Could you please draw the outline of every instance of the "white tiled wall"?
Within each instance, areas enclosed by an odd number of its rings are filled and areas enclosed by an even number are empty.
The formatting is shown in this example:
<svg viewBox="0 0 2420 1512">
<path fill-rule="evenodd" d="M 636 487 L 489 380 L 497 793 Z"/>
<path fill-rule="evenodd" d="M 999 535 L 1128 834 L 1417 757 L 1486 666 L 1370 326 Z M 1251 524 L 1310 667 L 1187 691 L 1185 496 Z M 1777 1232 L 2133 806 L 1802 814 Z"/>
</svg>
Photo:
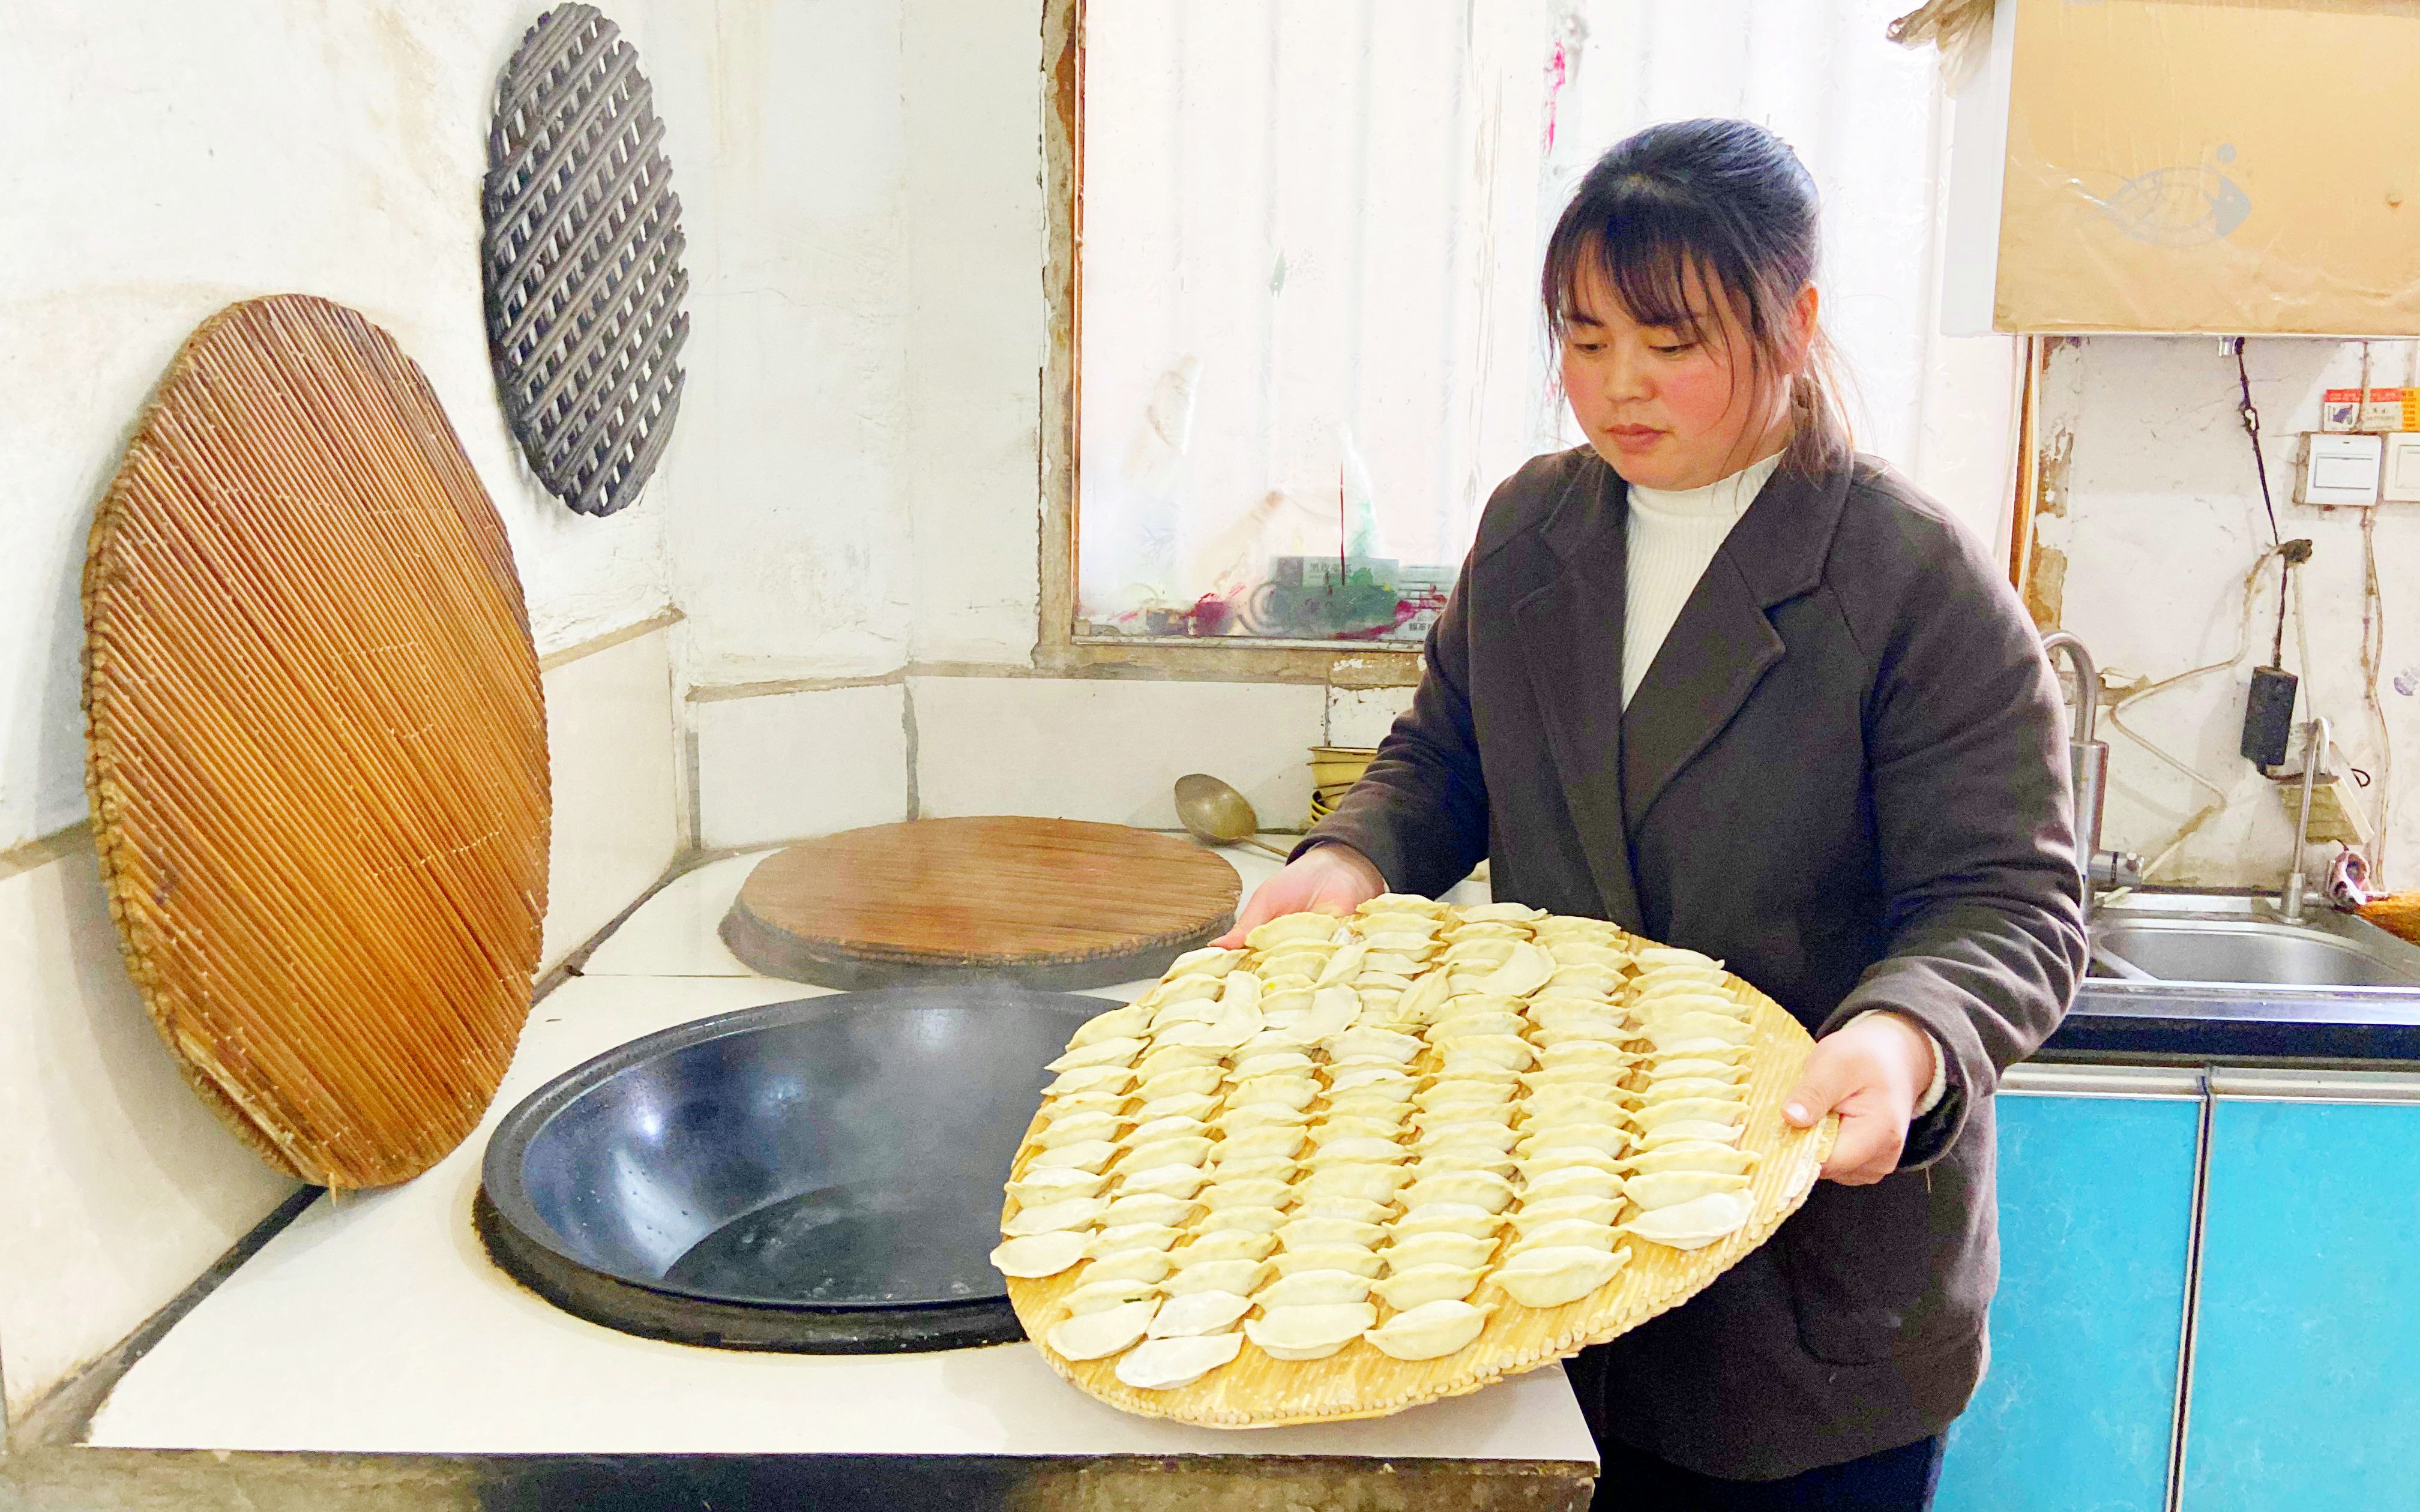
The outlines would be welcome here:
<svg viewBox="0 0 2420 1512">
<path fill-rule="evenodd" d="M 173 1298 L 294 1189 L 226 1133 L 183 1082 L 128 978 L 88 841 L 69 848 L 62 858 L 0 878 L 0 1366 L 9 1412 L 22 1412 L 74 1369 L 109 1349 Z M 662 630 L 558 666 L 545 676 L 554 793 L 551 890 L 544 948 L 550 964 L 600 928 L 664 872 L 676 848 L 672 689 Z"/>
<path fill-rule="evenodd" d="M 1265 827 L 1297 827 L 1307 819 L 1311 787 L 1308 748 L 1322 741 L 1325 692 L 1320 687 L 1267 684 L 954 677 L 912 678 L 919 739 L 918 781 L 921 812 L 928 817 L 1006 812 L 1176 828 L 1171 792 L 1176 777 L 1195 770 L 1219 777 L 1245 792 Z"/>
<path fill-rule="evenodd" d="M 659 630 L 557 667 L 545 676 L 553 808 L 548 909 L 541 966 L 549 969 L 600 929 L 667 871 L 679 846 L 678 819 L 674 795 L 675 751 L 668 630 Z"/>
<path fill-rule="evenodd" d="M 715 848 L 796 839 L 906 818 L 908 808 L 904 688 L 899 683 L 698 702 L 690 706 L 696 737 L 702 846 Z"/>
<path fill-rule="evenodd" d="M 21 1412 L 73 1369 L 113 1345 L 177 1294 L 294 1188 L 235 1141 L 186 1087 L 162 1043 L 124 967 L 94 856 L 86 845 L 60 859 L 0 881 L 0 1363 L 10 1414 Z"/>
</svg>

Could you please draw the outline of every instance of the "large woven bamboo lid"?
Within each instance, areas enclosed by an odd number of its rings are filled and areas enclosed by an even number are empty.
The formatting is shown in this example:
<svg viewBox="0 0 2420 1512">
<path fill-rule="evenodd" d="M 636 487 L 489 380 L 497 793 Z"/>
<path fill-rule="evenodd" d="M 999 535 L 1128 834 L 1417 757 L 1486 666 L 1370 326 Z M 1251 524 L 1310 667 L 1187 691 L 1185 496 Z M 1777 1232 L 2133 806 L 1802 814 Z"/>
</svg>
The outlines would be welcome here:
<svg viewBox="0 0 2420 1512">
<path fill-rule="evenodd" d="M 266 1161 L 317 1184 L 365 1188 L 418 1175 L 471 1133 L 498 1086 L 526 1015 L 546 893 L 549 784 L 542 697 L 520 591 L 502 524 L 425 377 L 386 333 L 349 308 L 291 294 L 234 304 L 201 326 L 176 359 L 96 516 L 84 580 L 88 783 L 98 848 L 129 967 L 162 1034 L 197 1093 Z"/>
</svg>

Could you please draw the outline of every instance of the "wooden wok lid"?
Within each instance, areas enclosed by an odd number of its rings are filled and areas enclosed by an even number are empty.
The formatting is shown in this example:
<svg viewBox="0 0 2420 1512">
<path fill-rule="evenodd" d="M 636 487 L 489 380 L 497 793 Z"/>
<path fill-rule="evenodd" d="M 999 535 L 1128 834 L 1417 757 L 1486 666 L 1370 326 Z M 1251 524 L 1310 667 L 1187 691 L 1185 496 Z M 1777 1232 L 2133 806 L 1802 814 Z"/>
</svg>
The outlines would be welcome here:
<svg viewBox="0 0 2420 1512">
<path fill-rule="evenodd" d="M 924 820 L 866 827 L 801 842 L 772 855 L 751 873 L 721 930 L 724 938 L 747 964 L 771 975 L 854 990 L 940 972 L 977 972 L 1042 987 L 1102 985 L 1154 975 L 1178 954 L 1214 938 L 1231 924 L 1240 890 L 1238 875 L 1223 858 L 1188 840 L 1114 825 L 1014 815 Z"/>
<path fill-rule="evenodd" d="M 309 1181 L 339 1188 L 380 1185 L 423 1172 L 472 1132 L 498 1087 L 526 1014 L 545 900 L 550 790 L 541 692 L 520 591 L 502 524 L 424 376 L 389 336 L 355 312 L 313 297 L 281 296 L 232 305 L 203 325 L 176 358 L 96 517 L 85 569 L 87 779 L 99 853 L 128 964 L 157 1026 L 195 1090 L 265 1160 Z"/>
</svg>

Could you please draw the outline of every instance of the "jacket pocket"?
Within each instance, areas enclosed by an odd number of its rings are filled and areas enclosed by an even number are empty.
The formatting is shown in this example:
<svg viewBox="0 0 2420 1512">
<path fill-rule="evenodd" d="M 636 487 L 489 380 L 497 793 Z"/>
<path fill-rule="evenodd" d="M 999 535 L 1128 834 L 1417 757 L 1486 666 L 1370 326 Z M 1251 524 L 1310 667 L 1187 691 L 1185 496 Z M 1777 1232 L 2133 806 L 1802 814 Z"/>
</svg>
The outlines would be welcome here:
<svg viewBox="0 0 2420 1512">
<path fill-rule="evenodd" d="M 1773 1242 L 1805 1350 L 1812 1358 L 1836 1365 L 1869 1364 L 1930 1343 L 1928 1324 L 1940 1298 L 1934 1270 L 1954 1249 L 1933 1234 L 1933 1196 L 1924 1171 L 1903 1171 L 1862 1188 L 1819 1180 L 1805 1205 L 1781 1227 Z"/>
</svg>

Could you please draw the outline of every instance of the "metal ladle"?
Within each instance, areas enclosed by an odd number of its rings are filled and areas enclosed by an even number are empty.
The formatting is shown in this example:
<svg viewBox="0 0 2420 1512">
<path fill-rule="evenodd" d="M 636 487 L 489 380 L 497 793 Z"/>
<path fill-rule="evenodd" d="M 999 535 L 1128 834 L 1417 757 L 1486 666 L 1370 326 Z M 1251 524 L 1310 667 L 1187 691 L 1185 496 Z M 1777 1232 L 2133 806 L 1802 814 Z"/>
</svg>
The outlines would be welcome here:
<svg viewBox="0 0 2420 1512">
<path fill-rule="evenodd" d="M 1225 781 L 1205 774 L 1194 773 L 1182 776 L 1174 783 L 1174 804 L 1182 825 L 1194 838 L 1215 845 L 1248 844 L 1283 860 L 1288 858 L 1287 853 L 1257 840 L 1258 818 L 1248 797 Z"/>
</svg>

